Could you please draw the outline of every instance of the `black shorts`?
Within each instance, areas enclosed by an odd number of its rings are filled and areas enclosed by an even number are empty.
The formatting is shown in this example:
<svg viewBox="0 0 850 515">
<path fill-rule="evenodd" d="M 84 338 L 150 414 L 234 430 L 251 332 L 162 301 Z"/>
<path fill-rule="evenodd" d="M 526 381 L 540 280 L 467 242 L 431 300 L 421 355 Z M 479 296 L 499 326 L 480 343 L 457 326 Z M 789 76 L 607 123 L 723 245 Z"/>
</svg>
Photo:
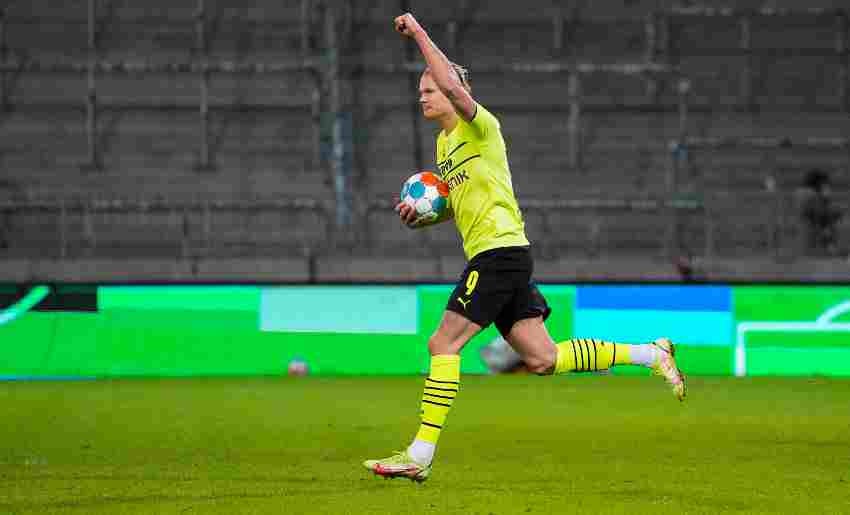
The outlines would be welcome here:
<svg viewBox="0 0 850 515">
<path fill-rule="evenodd" d="M 457 313 L 483 327 L 487 327 L 494 322 L 500 333 L 506 337 L 515 322 L 519 320 L 541 316 L 545 319 L 550 315 L 551 309 L 537 287 L 531 280 L 533 269 L 533 261 L 528 247 L 507 247 L 488 250 L 477 255 L 469 262 L 449 300 L 446 309 Z"/>
</svg>

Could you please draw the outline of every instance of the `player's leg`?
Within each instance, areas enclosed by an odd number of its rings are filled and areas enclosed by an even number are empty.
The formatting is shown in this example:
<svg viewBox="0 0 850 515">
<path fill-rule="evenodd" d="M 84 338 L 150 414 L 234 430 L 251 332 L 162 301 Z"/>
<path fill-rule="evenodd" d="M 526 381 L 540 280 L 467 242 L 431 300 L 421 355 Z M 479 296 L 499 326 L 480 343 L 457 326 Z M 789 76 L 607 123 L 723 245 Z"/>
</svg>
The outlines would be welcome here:
<svg viewBox="0 0 850 515">
<path fill-rule="evenodd" d="M 430 474 L 430 467 L 441 431 L 458 391 L 460 382 L 460 351 L 467 342 L 482 329 L 480 325 L 457 313 L 450 310 L 446 310 L 437 329 L 429 339 L 428 344 L 431 360 L 429 373 L 425 380 L 420 411 L 421 424 L 414 440 L 406 450 L 399 452 L 388 458 L 364 461 L 364 466 L 376 474 L 387 478 L 404 477 L 417 481 L 424 481 Z"/>
<path fill-rule="evenodd" d="M 540 375 L 559 374 L 567 372 L 604 370 L 617 365 L 638 365 L 651 368 L 653 372 L 664 377 L 671 386 L 674 394 L 679 400 L 683 400 L 685 395 L 685 381 L 674 360 L 675 347 L 667 338 L 660 338 L 651 343 L 634 345 L 610 342 L 596 339 L 572 339 L 556 344 L 551 339 L 541 317 L 518 320 L 505 338 L 522 357 L 530 371 Z"/>
<path fill-rule="evenodd" d="M 415 438 L 408 451 L 413 458 L 422 463 L 431 463 L 441 431 L 458 391 L 460 382 L 460 351 L 471 338 L 482 329 L 480 325 L 453 311 L 446 310 L 439 327 L 430 338 L 428 343 L 431 360 L 429 373 L 424 382 L 420 411 L 421 423 Z"/>
<path fill-rule="evenodd" d="M 468 318 L 451 310 L 446 310 L 437 329 L 429 339 L 428 344 L 429 351 L 432 357 L 439 355 L 458 355 L 467 342 L 481 330 L 482 326 L 472 321 Z"/>
<path fill-rule="evenodd" d="M 556 373 L 606 370 L 612 366 L 629 364 L 650 366 L 654 362 L 655 351 L 647 346 L 623 344 L 594 339 L 572 339 L 556 344 L 549 334 L 541 315 L 531 318 L 521 319 L 514 323 L 505 338 L 522 357 L 530 372 L 540 375 L 550 375 Z M 634 354 L 638 356 L 637 362 L 633 358 Z"/>
<path fill-rule="evenodd" d="M 425 381 L 421 403 L 421 424 L 414 440 L 406 450 L 386 459 L 365 461 L 364 465 L 374 473 L 386 477 L 406 477 L 419 481 L 426 479 L 430 473 L 430 466 L 443 425 L 459 389 L 460 377 L 460 351 L 467 342 L 484 327 L 488 326 L 513 296 L 513 288 L 510 282 L 504 280 L 503 268 L 512 266 L 511 251 L 494 250 L 475 257 L 466 268 L 450 297 L 440 324 L 428 341 L 431 360 L 429 373 Z"/>
<path fill-rule="evenodd" d="M 558 348 L 546 329 L 542 316 L 536 316 L 531 318 L 527 318 L 516 321 L 504 337 L 514 350 L 521 356 L 522 360 L 529 372 L 539 375 L 549 375 L 553 373 L 558 356 Z"/>
<path fill-rule="evenodd" d="M 684 378 L 675 363 L 675 347 L 668 339 L 662 338 L 650 343 L 633 345 L 586 338 L 572 339 L 556 344 L 549 334 L 544 322 L 550 311 L 545 299 L 534 284 L 530 284 L 527 296 L 518 295 L 511 310 L 503 313 L 495 322 L 507 341 L 522 357 L 530 371 L 541 375 L 556 374 L 574 371 L 595 371 L 608 369 L 617 365 L 637 365 L 651 368 L 656 373 L 663 376 L 671 385 L 675 395 L 682 401 L 685 394 Z"/>
</svg>

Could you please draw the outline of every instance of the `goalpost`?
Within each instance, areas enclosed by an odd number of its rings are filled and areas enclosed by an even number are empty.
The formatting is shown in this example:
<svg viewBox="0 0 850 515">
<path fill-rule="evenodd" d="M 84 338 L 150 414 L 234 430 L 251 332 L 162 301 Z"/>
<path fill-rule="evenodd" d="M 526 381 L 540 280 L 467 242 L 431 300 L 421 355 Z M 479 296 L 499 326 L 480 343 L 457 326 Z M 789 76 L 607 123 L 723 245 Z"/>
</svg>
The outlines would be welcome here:
<svg viewBox="0 0 850 515">
<path fill-rule="evenodd" d="M 748 375 L 748 356 L 755 352 L 763 362 L 761 373 L 769 372 L 771 368 L 771 360 L 781 364 L 787 373 L 805 374 L 831 372 L 847 374 L 850 370 L 850 344 L 848 344 L 846 333 L 850 333 L 850 322 L 833 322 L 850 311 L 850 301 L 845 301 L 826 310 L 814 322 L 802 322 L 784 321 L 780 322 L 746 321 L 737 323 L 734 359 L 734 371 L 736 376 L 741 377 Z M 830 346 L 798 348 L 781 344 L 782 335 L 796 339 L 807 335 L 811 336 L 816 334 L 831 335 L 838 338 L 839 346 L 834 348 Z M 773 334 L 775 339 L 773 344 L 764 344 L 754 349 L 748 349 L 748 336 L 756 333 Z M 793 360 L 796 352 L 806 352 L 806 360 Z"/>
</svg>

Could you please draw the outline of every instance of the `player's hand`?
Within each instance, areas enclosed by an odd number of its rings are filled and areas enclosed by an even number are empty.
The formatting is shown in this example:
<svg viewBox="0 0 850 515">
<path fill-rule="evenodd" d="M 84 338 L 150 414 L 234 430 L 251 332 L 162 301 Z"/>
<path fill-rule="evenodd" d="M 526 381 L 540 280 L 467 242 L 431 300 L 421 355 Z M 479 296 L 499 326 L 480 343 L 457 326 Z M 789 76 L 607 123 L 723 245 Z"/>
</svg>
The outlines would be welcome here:
<svg viewBox="0 0 850 515">
<path fill-rule="evenodd" d="M 410 228 L 414 228 L 418 227 L 418 215 L 415 208 L 404 202 L 399 201 L 398 200 L 394 209 L 398 214 L 403 224 Z"/>
<path fill-rule="evenodd" d="M 394 19 L 395 30 L 405 36 L 413 38 L 419 34 L 424 32 L 424 30 L 411 13 L 406 13 Z"/>
</svg>

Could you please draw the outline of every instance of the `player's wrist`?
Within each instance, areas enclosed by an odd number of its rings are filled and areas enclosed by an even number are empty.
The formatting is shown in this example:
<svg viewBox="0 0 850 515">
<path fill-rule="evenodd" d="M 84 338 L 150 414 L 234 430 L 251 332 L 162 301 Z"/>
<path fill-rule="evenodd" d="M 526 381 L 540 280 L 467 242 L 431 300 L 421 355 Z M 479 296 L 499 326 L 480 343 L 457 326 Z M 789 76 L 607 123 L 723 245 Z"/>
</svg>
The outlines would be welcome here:
<svg viewBox="0 0 850 515">
<path fill-rule="evenodd" d="M 418 43 L 416 44 L 422 45 L 430 43 L 430 38 L 425 29 L 421 27 L 417 28 L 411 37 Z"/>
</svg>

